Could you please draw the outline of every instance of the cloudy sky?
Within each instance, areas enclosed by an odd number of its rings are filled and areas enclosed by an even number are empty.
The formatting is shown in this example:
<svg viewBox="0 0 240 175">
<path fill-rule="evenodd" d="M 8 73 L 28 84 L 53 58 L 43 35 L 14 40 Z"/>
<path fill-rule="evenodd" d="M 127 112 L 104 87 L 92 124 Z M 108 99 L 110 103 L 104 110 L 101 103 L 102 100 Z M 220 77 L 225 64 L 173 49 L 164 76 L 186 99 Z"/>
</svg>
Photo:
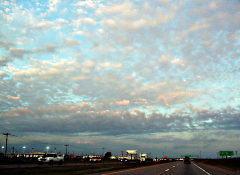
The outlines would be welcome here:
<svg viewBox="0 0 240 175">
<path fill-rule="evenodd" d="M 116 155 L 128 149 L 135 149 L 139 152 L 151 153 L 153 157 L 160 157 L 164 154 L 168 156 L 177 157 L 183 154 L 202 154 L 202 157 L 217 157 L 217 152 L 225 150 L 240 151 L 240 29 L 240 0 L 180 0 L 110 0 L 59 0 L 39 1 L 10 0 L 0 2 L 0 145 L 5 145 L 5 133 L 10 133 L 9 140 L 9 148 L 15 146 L 15 151 L 22 152 L 22 147 L 26 146 L 25 152 L 30 152 L 32 147 L 36 151 L 46 151 L 47 145 L 52 150 L 65 151 L 65 143 L 69 145 L 68 150 L 77 154 L 102 153 L 102 147 Z"/>
</svg>

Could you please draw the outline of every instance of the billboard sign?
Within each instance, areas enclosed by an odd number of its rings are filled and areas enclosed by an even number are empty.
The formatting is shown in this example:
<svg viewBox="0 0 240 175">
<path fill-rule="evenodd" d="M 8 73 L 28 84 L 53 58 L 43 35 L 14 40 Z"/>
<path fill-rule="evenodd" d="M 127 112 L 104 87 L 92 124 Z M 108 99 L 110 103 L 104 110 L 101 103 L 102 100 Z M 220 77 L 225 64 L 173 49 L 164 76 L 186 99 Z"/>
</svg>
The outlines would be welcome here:
<svg viewBox="0 0 240 175">
<path fill-rule="evenodd" d="M 126 150 L 126 155 L 131 154 L 137 154 L 137 150 Z"/>
<path fill-rule="evenodd" d="M 227 156 L 233 157 L 234 155 L 234 151 L 219 151 L 219 155 L 223 157 L 229 157 Z"/>
</svg>

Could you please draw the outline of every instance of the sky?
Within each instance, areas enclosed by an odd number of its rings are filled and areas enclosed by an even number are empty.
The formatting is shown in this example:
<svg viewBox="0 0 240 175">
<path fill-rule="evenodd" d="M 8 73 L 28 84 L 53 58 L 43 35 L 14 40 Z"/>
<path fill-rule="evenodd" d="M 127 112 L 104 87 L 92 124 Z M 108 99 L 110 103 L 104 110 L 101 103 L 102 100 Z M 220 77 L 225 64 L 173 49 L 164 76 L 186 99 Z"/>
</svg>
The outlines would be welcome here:
<svg viewBox="0 0 240 175">
<path fill-rule="evenodd" d="M 2 133 L 10 133 L 8 140 L 8 153 L 14 145 L 16 152 L 22 152 L 25 145 L 25 152 L 36 151 L 46 151 L 47 146 L 51 152 L 55 149 L 59 152 L 65 153 L 65 143 L 70 154 L 101 154 L 104 147 L 104 152 L 111 151 L 113 155 L 121 155 L 121 151 L 136 150 L 140 153 L 151 153 L 152 158 L 165 156 L 176 157 L 187 154 L 192 154 L 204 157 L 216 158 L 219 151 L 240 151 L 240 0 L 150 0 L 51 0 L 47 1 L 33 0 L 2 0 L 0 5 L 0 145 L 5 146 L 6 136 Z"/>
</svg>

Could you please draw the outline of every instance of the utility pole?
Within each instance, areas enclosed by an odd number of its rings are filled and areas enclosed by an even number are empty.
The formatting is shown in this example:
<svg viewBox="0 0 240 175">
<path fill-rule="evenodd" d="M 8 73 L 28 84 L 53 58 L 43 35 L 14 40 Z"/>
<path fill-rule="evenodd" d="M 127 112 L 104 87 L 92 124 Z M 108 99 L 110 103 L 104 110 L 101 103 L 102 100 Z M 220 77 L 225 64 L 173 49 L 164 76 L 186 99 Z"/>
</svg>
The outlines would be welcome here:
<svg viewBox="0 0 240 175">
<path fill-rule="evenodd" d="M 125 151 L 120 151 L 122 152 L 122 156 L 123 156 L 123 152 Z"/>
<path fill-rule="evenodd" d="M 70 146 L 66 144 L 67 145 L 63 145 L 66 146 L 66 156 L 67 154 L 67 146 Z"/>
<path fill-rule="evenodd" d="M 2 135 L 6 135 L 6 142 L 5 155 L 6 157 L 7 152 L 7 148 L 8 136 L 11 134 L 9 133 L 5 133 Z"/>
<path fill-rule="evenodd" d="M 14 154 L 14 147 L 10 148 L 13 149 L 13 156 Z"/>
<path fill-rule="evenodd" d="M 104 151 L 104 147 L 101 149 L 103 149 L 102 156 L 103 158 Z"/>
</svg>

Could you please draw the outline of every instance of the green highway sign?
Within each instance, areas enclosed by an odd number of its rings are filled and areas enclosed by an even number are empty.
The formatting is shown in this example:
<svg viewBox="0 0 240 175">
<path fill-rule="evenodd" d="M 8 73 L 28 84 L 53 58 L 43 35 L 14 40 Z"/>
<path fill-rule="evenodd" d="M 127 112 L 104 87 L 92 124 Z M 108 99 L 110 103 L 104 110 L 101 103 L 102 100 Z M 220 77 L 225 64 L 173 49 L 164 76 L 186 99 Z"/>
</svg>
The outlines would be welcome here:
<svg viewBox="0 0 240 175">
<path fill-rule="evenodd" d="M 192 157 L 192 155 L 185 155 L 185 157 Z"/>
<path fill-rule="evenodd" d="M 232 158 L 234 155 L 234 151 L 219 151 L 219 155 L 223 157 L 231 156 Z"/>
</svg>

